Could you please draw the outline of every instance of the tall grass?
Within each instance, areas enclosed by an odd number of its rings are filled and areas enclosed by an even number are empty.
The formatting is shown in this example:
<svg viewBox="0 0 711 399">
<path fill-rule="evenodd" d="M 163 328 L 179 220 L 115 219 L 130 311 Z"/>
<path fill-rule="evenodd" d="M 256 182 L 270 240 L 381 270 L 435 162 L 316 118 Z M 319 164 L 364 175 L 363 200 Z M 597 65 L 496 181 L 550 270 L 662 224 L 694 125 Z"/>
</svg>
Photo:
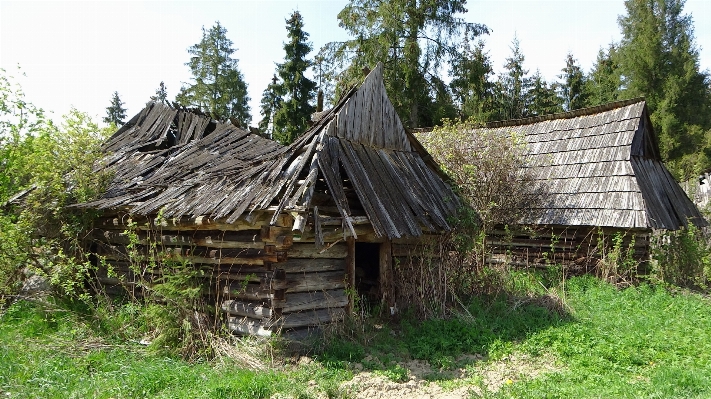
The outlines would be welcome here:
<svg viewBox="0 0 711 399">
<path fill-rule="evenodd" d="M 292 372 L 271 368 L 251 370 L 228 358 L 219 361 L 190 363 L 175 357 L 156 356 L 136 342 L 116 340 L 114 335 L 104 336 L 78 313 L 59 305 L 50 308 L 23 301 L 19 301 L 9 307 L 0 318 L 0 393 L 11 398 L 253 398 L 268 398 L 277 393 L 303 398 L 316 397 L 325 393 L 335 397 L 339 383 L 351 376 L 350 372 L 329 370 L 315 363 Z M 314 378 L 320 380 L 318 389 L 311 388 L 308 382 Z"/>
</svg>

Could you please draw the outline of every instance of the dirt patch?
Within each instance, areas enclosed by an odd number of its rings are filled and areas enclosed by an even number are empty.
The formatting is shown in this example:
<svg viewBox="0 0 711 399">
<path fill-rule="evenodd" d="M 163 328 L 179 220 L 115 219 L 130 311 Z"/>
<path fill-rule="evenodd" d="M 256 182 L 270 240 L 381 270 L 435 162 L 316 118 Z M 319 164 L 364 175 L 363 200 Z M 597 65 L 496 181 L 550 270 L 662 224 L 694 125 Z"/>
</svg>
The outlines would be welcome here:
<svg viewBox="0 0 711 399">
<path fill-rule="evenodd" d="M 481 384 L 487 391 L 496 392 L 500 390 L 502 386 L 526 379 L 532 379 L 544 374 L 560 371 L 561 367 L 557 363 L 556 359 L 551 355 L 545 355 L 534 357 L 524 354 L 513 354 L 498 360 L 474 365 L 467 369 L 467 378 L 478 377 L 481 379 Z"/>
<path fill-rule="evenodd" d="M 487 361 L 481 355 L 468 355 L 457 359 L 457 364 L 462 364 L 462 367 L 449 370 L 439 370 L 432 367 L 426 362 L 415 360 L 399 364 L 408 371 L 407 382 L 396 382 L 376 372 L 365 371 L 356 374 L 353 379 L 342 384 L 340 389 L 350 397 L 361 399 L 392 399 L 399 398 L 434 399 L 452 399 L 469 398 L 474 394 L 481 395 L 485 392 L 498 392 L 504 385 L 525 379 L 535 378 L 545 373 L 555 372 L 561 369 L 552 355 L 533 357 L 523 354 L 514 354 L 495 361 Z"/>
<path fill-rule="evenodd" d="M 341 385 L 341 390 L 350 394 L 349 396 L 360 399 L 389 399 L 402 398 L 425 399 L 453 399 L 468 398 L 473 392 L 466 386 L 457 388 L 450 391 L 446 391 L 436 383 L 419 379 L 412 375 L 408 381 L 401 383 L 394 382 L 383 376 L 377 375 L 371 372 L 363 372 L 358 374 L 350 381 L 346 382 Z"/>
</svg>

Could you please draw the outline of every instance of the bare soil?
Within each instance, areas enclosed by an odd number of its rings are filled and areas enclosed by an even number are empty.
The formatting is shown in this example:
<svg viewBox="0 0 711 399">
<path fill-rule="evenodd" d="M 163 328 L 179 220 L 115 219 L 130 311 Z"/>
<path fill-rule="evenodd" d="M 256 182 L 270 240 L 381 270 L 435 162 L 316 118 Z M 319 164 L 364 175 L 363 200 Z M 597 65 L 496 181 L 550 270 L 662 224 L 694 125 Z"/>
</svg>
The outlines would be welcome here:
<svg viewBox="0 0 711 399">
<path fill-rule="evenodd" d="M 560 367 L 552 356 L 548 355 L 533 357 L 523 354 L 515 354 L 495 361 L 487 361 L 481 356 L 473 355 L 457 358 L 457 364 L 465 364 L 462 367 L 450 370 L 438 370 L 433 368 L 426 362 L 416 360 L 399 364 L 408 371 L 408 380 L 401 383 L 395 382 L 382 375 L 368 371 L 363 371 L 356 374 L 353 379 L 342 384 L 341 389 L 349 397 L 360 399 L 388 399 L 403 398 L 426 399 L 449 399 L 470 398 L 473 394 L 481 395 L 485 392 L 497 393 L 505 384 L 511 384 L 517 380 L 534 378 L 542 374 L 559 371 Z"/>
</svg>

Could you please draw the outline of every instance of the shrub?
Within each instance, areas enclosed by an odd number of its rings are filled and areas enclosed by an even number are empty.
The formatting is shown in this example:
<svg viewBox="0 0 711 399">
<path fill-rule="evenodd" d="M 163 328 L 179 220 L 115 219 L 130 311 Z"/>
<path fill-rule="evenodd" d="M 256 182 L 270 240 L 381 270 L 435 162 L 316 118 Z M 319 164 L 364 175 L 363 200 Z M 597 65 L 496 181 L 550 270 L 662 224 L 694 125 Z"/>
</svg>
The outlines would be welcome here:
<svg viewBox="0 0 711 399">
<path fill-rule="evenodd" d="M 711 241 L 709 235 L 689 222 L 687 227 L 676 231 L 668 231 L 660 232 L 653 237 L 652 248 L 653 264 L 652 277 L 664 283 L 690 288 L 699 288 L 707 290 L 711 281 Z"/>
<path fill-rule="evenodd" d="M 452 182 L 464 205 L 455 221 L 455 230 L 451 235 L 430 250 L 438 254 L 437 261 L 419 261 L 420 265 L 409 265 L 407 273 L 400 273 L 403 279 L 414 275 L 433 276 L 429 290 L 426 286 L 420 290 L 436 293 L 437 297 L 422 295 L 423 306 L 434 304 L 441 308 L 446 299 L 450 300 L 501 285 L 501 276 L 488 266 L 490 255 L 487 246 L 487 235 L 495 229 L 505 229 L 509 225 L 518 223 L 527 217 L 545 201 L 544 191 L 526 165 L 528 148 L 524 138 L 514 134 L 506 134 L 486 129 L 478 129 L 475 124 L 468 122 L 453 123 L 445 120 L 444 125 L 418 137 Z M 421 273 L 411 270 L 420 267 Z"/>
<path fill-rule="evenodd" d="M 92 199 L 100 193 L 108 180 L 107 175 L 93 173 L 93 166 L 101 155 L 100 146 L 109 131 L 101 128 L 86 114 L 72 109 L 59 126 L 47 119 L 43 111 L 25 100 L 22 89 L 0 70 L 0 192 L 0 304 L 17 291 L 25 274 L 30 273 L 45 275 L 62 293 L 74 296 L 83 294 L 84 280 L 92 265 L 82 251 L 86 229 L 94 215 L 68 206 Z"/>
<path fill-rule="evenodd" d="M 523 137 L 515 134 L 505 134 L 487 129 L 476 129 L 476 125 L 468 122 L 453 123 L 445 120 L 444 125 L 419 137 L 422 143 L 451 179 L 461 198 L 477 213 L 484 230 L 495 225 L 504 225 L 518 223 L 534 209 L 542 200 L 542 191 L 531 172 L 526 168 L 528 147 Z"/>
</svg>

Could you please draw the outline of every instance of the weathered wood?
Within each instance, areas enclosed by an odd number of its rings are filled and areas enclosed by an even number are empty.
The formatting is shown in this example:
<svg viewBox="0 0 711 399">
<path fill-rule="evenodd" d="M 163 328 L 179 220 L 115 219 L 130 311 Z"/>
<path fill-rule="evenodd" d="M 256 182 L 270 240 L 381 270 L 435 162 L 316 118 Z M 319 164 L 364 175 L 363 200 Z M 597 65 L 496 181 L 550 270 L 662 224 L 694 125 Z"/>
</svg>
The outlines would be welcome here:
<svg viewBox="0 0 711 399">
<path fill-rule="evenodd" d="M 245 317 L 229 317 L 228 320 L 227 325 L 230 330 L 241 335 L 248 335 L 264 337 L 268 337 L 272 336 L 271 327 L 266 325 L 261 321 L 252 319 Z"/>
<path fill-rule="evenodd" d="M 105 218 L 100 218 L 95 221 L 94 226 L 104 229 L 125 230 L 132 227 L 139 230 L 165 231 L 182 230 L 213 230 L 232 231 L 253 230 L 269 225 L 269 214 L 266 212 L 258 212 L 255 217 L 250 217 L 250 221 L 243 219 L 239 219 L 232 223 L 225 223 L 226 218 L 218 219 L 211 219 L 204 216 L 176 218 L 166 218 L 158 220 L 140 216 L 131 216 L 127 215 Z M 287 214 L 280 214 L 274 226 L 281 227 L 286 227 L 291 225 L 291 217 Z"/>
<path fill-rule="evenodd" d="M 341 308 L 325 308 L 327 309 L 310 310 L 282 315 L 282 318 L 270 323 L 272 329 L 277 328 L 285 329 L 305 327 L 308 326 L 317 326 L 322 324 L 326 324 L 342 320 L 345 315 L 345 311 Z"/>
<path fill-rule="evenodd" d="M 289 258 L 284 262 L 276 264 L 280 267 L 284 269 L 286 273 L 322 272 L 323 271 L 345 271 L 346 267 L 346 263 L 345 259 L 320 258 L 321 259 L 301 259 Z"/>
<path fill-rule="evenodd" d="M 278 238 L 281 237 L 292 237 L 291 228 L 286 227 L 262 226 L 260 236 L 263 242 L 276 242 L 278 239 L 283 240 L 286 238 Z"/>
<path fill-rule="evenodd" d="M 209 231 L 202 231 L 186 232 L 183 234 L 146 234 L 142 231 L 139 235 L 139 238 L 136 244 L 143 245 L 150 245 L 154 244 L 176 246 L 199 246 L 211 248 L 218 248 L 229 249 L 233 248 L 250 249 L 258 249 L 264 247 L 264 242 L 261 241 L 259 230 L 245 230 L 241 232 Z M 131 243 L 130 237 L 122 232 L 108 230 L 102 231 L 95 229 L 92 233 L 92 238 L 98 240 L 109 243 L 126 245 Z M 288 247 L 288 245 L 282 244 L 281 247 Z"/>
<path fill-rule="evenodd" d="M 371 225 L 359 225 L 354 227 L 355 236 L 348 229 L 344 230 L 342 226 L 322 226 L 322 235 L 324 243 L 339 241 L 344 239 L 344 235 L 348 237 L 358 237 L 359 241 L 370 242 L 382 242 L 385 238 L 377 236 Z M 307 231 L 303 234 L 299 240 L 299 242 L 315 242 L 315 233 Z"/>
<path fill-rule="evenodd" d="M 276 279 L 268 277 L 262 280 L 261 284 L 262 290 L 278 290 L 282 289 L 286 290 L 287 294 L 294 292 L 313 292 L 343 288 L 345 285 L 345 273 L 342 271 L 337 271 L 333 272 L 307 273 L 293 273 L 286 275 L 286 279 Z"/>
<path fill-rule="evenodd" d="M 246 284 L 239 282 L 230 281 L 222 286 L 222 293 L 230 298 L 252 301 L 263 301 L 272 299 L 274 297 L 274 293 L 268 290 L 264 290 L 260 285 L 254 284 Z"/>
<path fill-rule="evenodd" d="M 290 248 L 293 244 L 293 236 L 289 235 L 279 235 L 281 236 L 277 236 L 276 240 L 274 242 L 276 245 L 277 249 L 286 248 Z"/>
<path fill-rule="evenodd" d="M 268 319 L 272 317 L 272 309 L 271 309 L 260 302 L 254 303 L 246 302 L 235 300 L 225 300 L 221 305 L 221 309 L 230 315 L 247 317 L 255 319 Z"/>
<path fill-rule="evenodd" d="M 342 218 L 347 219 L 350 214 L 350 209 L 348 204 L 348 200 L 344 191 L 343 182 L 340 173 L 340 168 L 339 164 L 340 152 L 338 139 L 332 137 L 328 137 L 324 139 L 322 154 L 318 159 L 319 165 L 323 173 L 324 179 Z M 352 231 L 352 235 L 357 236 L 356 232 Z M 346 227 L 352 227 L 352 224 Z"/>
<path fill-rule="evenodd" d="M 292 231 L 300 231 L 302 234 L 306 226 L 307 221 L 307 217 L 304 213 L 300 213 L 295 216 L 294 220 L 294 224 L 292 228 Z"/>
<path fill-rule="evenodd" d="M 392 245 L 388 240 L 387 242 L 380 244 L 379 253 L 379 288 L 381 296 L 381 302 L 391 308 L 395 307 L 395 302 L 394 283 L 392 279 L 392 271 L 393 263 L 392 258 L 393 254 L 392 251 Z"/>
<path fill-rule="evenodd" d="M 333 246 L 327 247 L 328 249 L 317 250 L 314 245 L 306 243 L 296 243 L 288 250 L 288 258 L 332 258 L 336 259 L 345 258 L 347 254 L 347 246 L 343 243 L 337 243 Z"/>
<path fill-rule="evenodd" d="M 314 235 L 315 245 L 316 249 L 320 251 L 324 246 L 323 232 L 321 223 L 321 219 L 319 213 L 318 206 L 314 206 L 313 210 L 314 228 Z"/>
<path fill-rule="evenodd" d="M 346 309 L 348 312 L 352 312 L 354 309 L 355 292 L 356 288 L 355 280 L 356 276 L 355 269 L 356 260 L 355 243 L 355 239 L 352 237 L 347 237 L 346 240 L 347 247 L 346 268 L 346 289 L 350 291 L 348 305 Z"/>
<path fill-rule="evenodd" d="M 342 225 L 343 218 L 337 217 L 321 217 L 319 221 L 321 225 L 326 226 L 338 226 Z M 369 224 L 370 222 L 367 216 L 351 216 L 350 219 L 352 225 L 356 225 Z"/>
<path fill-rule="evenodd" d="M 229 265 L 263 265 L 266 263 L 273 263 L 285 260 L 280 259 L 278 255 L 262 255 L 258 257 L 206 257 L 176 254 L 165 254 L 149 255 L 141 254 L 137 260 L 144 261 L 151 259 L 160 262 L 186 262 L 192 264 Z M 127 254 L 118 252 L 105 252 L 97 251 L 98 255 L 108 260 L 129 261 L 130 257 Z"/>
<path fill-rule="evenodd" d="M 281 308 L 284 313 L 315 309 L 344 307 L 348 305 L 348 297 L 344 289 L 331 290 L 315 292 L 291 293 L 287 293 L 284 300 L 272 300 L 272 307 L 277 308 Z"/>
</svg>

